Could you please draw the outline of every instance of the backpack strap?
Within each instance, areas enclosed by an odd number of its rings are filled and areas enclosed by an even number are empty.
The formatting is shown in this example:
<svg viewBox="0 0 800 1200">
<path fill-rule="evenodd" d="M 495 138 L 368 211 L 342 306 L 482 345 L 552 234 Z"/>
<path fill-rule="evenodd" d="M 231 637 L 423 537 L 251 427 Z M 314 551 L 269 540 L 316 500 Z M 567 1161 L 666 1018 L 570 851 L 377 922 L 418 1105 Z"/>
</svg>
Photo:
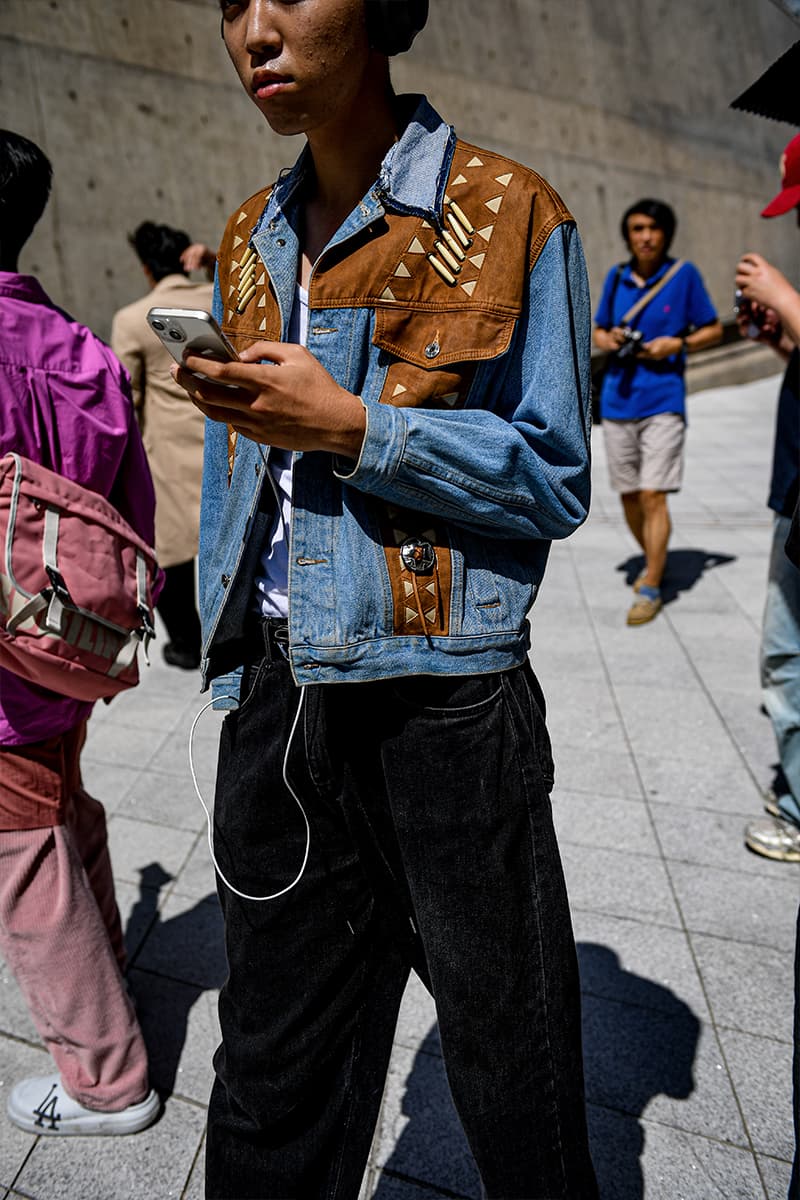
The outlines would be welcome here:
<svg viewBox="0 0 800 1200">
<path fill-rule="evenodd" d="M 620 319 L 620 325 L 629 325 L 678 272 L 684 265 L 684 260 L 676 260 L 660 280 L 643 295 L 639 299 Z"/>
</svg>

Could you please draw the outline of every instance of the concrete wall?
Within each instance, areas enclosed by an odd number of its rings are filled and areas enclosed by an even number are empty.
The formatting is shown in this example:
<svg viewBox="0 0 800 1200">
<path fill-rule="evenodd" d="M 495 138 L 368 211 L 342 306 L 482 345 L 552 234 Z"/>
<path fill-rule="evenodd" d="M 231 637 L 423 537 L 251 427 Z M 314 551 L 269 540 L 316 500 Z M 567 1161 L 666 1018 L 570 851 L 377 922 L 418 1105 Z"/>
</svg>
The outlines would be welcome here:
<svg viewBox="0 0 800 1200">
<path fill-rule="evenodd" d="M 466 139 L 502 150 L 540 170 L 561 191 L 581 225 L 595 295 L 610 264 L 624 255 L 617 229 L 620 214 L 630 202 L 647 193 L 671 202 L 680 216 L 676 251 L 699 262 L 722 313 L 730 311 L 733 265 L 742 249 L 760 249 L 798 279 L 800 239 L 791 216 L 765 223 L 757 214 L 778 188 L 777 161 L 792 127 L 728 110 L 728 103 L 800 35 L 797 24 L 766 0 L 431 0 L 431 20 L 410 55 L 396 60 L 393 73 L 398 90 L 424 90 Z M 208 0 L 0 0 L 0 123 L 33 138 L 49 153 L 55 168 L 54 197 L 23 258 L 22 269 L 37 273 L 56 300 L 105 336 L 114 310 L 143 291 L 143 281 L 124 235 L 146 217 L 185 227 L 193 237 L 216 243 L 229 210 L 296 157 L 299 141 L 275 138 L 240 89 L 218 36 L 217 5 Z"/>
</svg>

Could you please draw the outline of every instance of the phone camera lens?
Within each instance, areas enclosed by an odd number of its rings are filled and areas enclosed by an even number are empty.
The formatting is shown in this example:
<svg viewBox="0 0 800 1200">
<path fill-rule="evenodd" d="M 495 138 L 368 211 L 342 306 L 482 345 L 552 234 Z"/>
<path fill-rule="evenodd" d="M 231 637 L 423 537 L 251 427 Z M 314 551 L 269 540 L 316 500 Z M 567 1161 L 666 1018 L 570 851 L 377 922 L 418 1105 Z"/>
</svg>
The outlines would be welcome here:
<svg viewBox="0 0 800 1200">
<path fill-rule="evenodd" d="M 184 333 L 179 329 L 173 328 L 169 328 L 169 336 L 172 340 L 177 341 L 181 341 L 185 340 Z"/>
<path fill-rule="evenodd" d="M 153 319 L 151 323 L 153 329 L 159 332 L 164 332 L 165 326 L 163 322 L 159 320 Z"/>
</svg>

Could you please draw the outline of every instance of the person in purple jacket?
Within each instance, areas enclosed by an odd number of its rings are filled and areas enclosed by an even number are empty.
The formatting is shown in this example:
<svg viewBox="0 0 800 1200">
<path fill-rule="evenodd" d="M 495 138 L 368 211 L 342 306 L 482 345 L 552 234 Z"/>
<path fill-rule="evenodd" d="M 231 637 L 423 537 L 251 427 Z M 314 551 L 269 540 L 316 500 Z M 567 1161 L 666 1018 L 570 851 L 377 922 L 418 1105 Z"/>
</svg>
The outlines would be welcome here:
<svg viewBox="0 0 800 1200">
<path fill-rule="evenodd" d="M 124 982 L 125 952 L 108 851 L 104 808 L 82 788 L 80 762 L 91 705 L 48 692 L 0 668 L 0 950 L 15 975 L 34 1022 L 58 1069 L 55 1073 L 17 1082 L 8 1096 L 8 1114 L 13 1123 L 35 1135 L 134 1133 L 157 1117 L 161 1102 L 149 1083 L 146 1049 Z M 137 432 L 127 377 L 118 360 L 98 338 L 55 306 L 35 278 L 18 273 L 18 256 L 47 204 L 52 174 L 50 163 L 37 145 L 14 133 L 0 129 L 0 455 L 18 452 L 107 497 L 150 545 L 154 535 L 154 492 L 141 441 Z"/>
</svg>

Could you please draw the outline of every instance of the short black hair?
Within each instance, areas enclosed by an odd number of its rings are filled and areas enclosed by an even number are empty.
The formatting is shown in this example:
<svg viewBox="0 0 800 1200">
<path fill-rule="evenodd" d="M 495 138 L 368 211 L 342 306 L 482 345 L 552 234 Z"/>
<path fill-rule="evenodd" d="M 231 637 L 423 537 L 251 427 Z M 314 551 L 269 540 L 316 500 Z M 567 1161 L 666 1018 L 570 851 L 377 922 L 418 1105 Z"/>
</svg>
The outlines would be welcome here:
<svg viewBox="0 0 800 1200">
<path fill-rule="evenodd" d="M 628 244 L 628 221 L 631 216 L 638 214 L 650 217 L 665 236 L 665 252 L 669 250 L 677 225 L 677 220 L 673 209 L 665 202 L 653 199 L 645 198 L 630 206 L 623 215 L 620 228 L 623 240 Z"/>
<path fill-rule="evenodd" d="M 52 178 L 52 167 L 47 157 L 37 145 L 23 136 L 6 129 L 0 129 L 0 245 L 4 258 L 15 257 L 28 239 L 45 209 L 49 197 Z"/>
<path fill-rule="evenodd" d="M 128 239 L 141 261 L 151 272 L 156 282 L 170 274 L 186 274 L 180 257 L 184 250 L 191 244 L 191 240 L 186 232 L 175 229 L 165 224 L 158 225 L 151 221 L 145 221 L 138 226 Z"/>
</svg>

